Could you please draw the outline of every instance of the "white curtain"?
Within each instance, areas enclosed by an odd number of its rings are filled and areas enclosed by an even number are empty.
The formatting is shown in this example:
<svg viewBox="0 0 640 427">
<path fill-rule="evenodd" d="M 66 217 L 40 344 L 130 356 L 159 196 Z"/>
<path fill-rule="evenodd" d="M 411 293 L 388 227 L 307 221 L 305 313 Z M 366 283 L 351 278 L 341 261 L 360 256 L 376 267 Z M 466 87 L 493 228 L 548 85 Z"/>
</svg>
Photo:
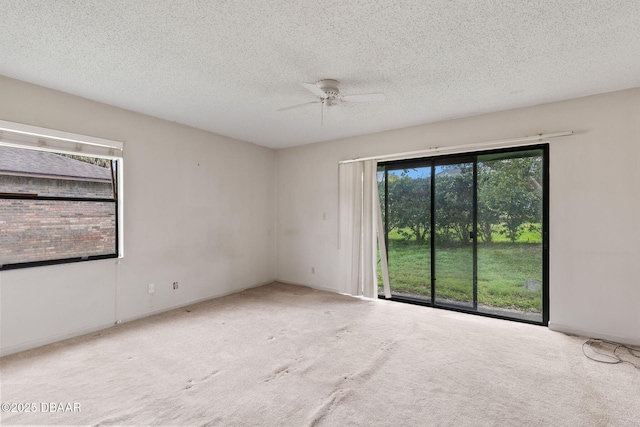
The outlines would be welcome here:
<svg viewBox="0 0 640 427">
<path fill-rule="evenodd" d="M 377 181 L 377 163 L 374 159 L 360 162 L 343 163 L 339 165 L 339 224 L 340 280 L 344 284 L 342 289 L 345 293 L 372 298 L 377 297 L 378 292 L 377 267 L 377 248 L 380 247 L 385 297 L 390 298 L 387 263 L 380 207 L 380 202 Z"/>
</svg>

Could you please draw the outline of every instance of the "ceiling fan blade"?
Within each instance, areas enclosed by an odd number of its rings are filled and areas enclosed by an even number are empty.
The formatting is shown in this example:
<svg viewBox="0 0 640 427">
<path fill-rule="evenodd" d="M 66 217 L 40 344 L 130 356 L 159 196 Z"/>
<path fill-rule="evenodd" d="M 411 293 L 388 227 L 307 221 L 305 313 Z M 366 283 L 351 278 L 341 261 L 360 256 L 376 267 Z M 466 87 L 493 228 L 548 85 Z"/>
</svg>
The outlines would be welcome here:
<svg viewBox="0 0 640 427">
<path fill-rule="evenodd" d="M 369 102 L 384 101 L 386 98 L 386 94 L 379 92 L 377 93 L 361 94 L 347 95 L 341 96 L 341 100 L 345 102 Z"/>
<path fill-rule="evenodd" d="M 321 98 L 326 98 L 327 94 L 315 84 L 311 83 L 301 83 L 302 86 L 306 89 L 311 92 L 315 95 Z"/>
<path fill-rule="evenodd" d="M 312 102 L 308 102 L 291 106 L 278 109 L 275 111 L 285 111 L 287 110 L 294 109 L 305 106 L 305 105 L 314 104 L 320 103 L 322 101 L 310 101 Z"/>
</svg>

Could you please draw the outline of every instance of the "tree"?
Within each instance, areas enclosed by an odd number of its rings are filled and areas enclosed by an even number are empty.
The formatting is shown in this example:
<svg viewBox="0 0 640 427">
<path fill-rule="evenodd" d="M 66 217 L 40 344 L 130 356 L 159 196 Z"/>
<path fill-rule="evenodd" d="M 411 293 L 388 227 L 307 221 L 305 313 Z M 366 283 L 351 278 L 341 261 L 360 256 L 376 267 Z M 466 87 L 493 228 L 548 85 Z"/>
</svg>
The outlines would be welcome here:
<svg viewBox="0 0 640 427">
<path fill-rule="evenodd" d="M 441 242 L 450 242 L 457 241 L 463 245 L 468 245 L 470 241 L 469 236 L 473 226 L 473 217 L 472 213 L 473 203 L 473 169 L 469 166 L 452 165 L 446 166 L 436 175 L 436 199 L 435 203 L 436 221 Z"/>
<path fill-rule="evenodd" d="M 430 206 L 431 202 L 430 177 L 421 176 L 415 177 L 410 175 L 409 170 L 404 170 L 400 176 L 394 174 L 389 176 L 388 188 L 389 194 L 388 196 L 389 200 L 388 204 L 389 216 L 388 220 L 389 230 L 395 229 L 408 240 L 413 237 L 419 242 L 424 242 L 429 232 L 431 219 Z"/>
<path fill-rule="evenodd" d="M 111 161 L 108 159 L 93 157 L 75 155 L 60 153 L 54 153 L 56 154 L 65 157 L 91 164 L 99 166 L 105 168 L 111 168 Z"/>
<path fill-rule="evenodd" d="M 537 155 L 536 157 L 525 157 L 501 159 L 478 163 L 478 229 L 485 242 L 491 242 L 493 230 L 492 226 L 501 223 L 505 228 L 499 232 L 507 235 L 512 242 L 516 241 L 523 231 L 522 225 L 526 223 L 538 223 L 542 198 L 542 159 Z"/>
<path fill-rule="evenodd" d="M 492 243 L 493 237 L 494 226 L 500 223 L 502 211 L 502 195 L 498 184 L 503 178 L 501 174 L 491 168 L 487 162 L 478 162 L 478 169 L 478 233 L 484 242 L 488 243 Z"/>
<path fill-rule="evenodd" d="M 542 159 L 539 155 L 530 157 L 502 158 L 477 162 L 478 235 L 483 241 L 491 243 L 496 232 L 506 235 L 514 243 L 524 230 L 523 225 L 527 224 L 531 227 L 539 227 L 540 217 L 539 213 L 542 201 Z M 464 246 L 470 243 L 470 234 L 473 229 L 473 168 L 471 163 L 437 166 L 435 180 L 435 220 L 439 242 L 444 243 L 458 242 Z M 388 174 L 388 231 L 396 229 L 404 238 L 424 242 L 429 234 L 431 219 L 431 176 L 418 174 L 419 169 L 406 169 L 399 174 L 393 173 Z M 382 207 L 384 213 L 384 201 Z"/>
</svg>

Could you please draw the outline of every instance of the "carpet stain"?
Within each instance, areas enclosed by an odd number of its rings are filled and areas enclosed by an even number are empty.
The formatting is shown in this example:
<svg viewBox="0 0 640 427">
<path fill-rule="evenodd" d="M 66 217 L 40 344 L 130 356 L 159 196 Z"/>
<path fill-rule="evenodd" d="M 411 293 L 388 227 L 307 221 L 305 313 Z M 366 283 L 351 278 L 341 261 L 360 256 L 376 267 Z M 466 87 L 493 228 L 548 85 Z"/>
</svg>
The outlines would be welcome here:
<svg viewBox="0 0 640 427">
<path fill-rule="evenodd" d="M 335 391 L 329 396 L 325 403 L 318 407 L 316 411 L 312 416 L 312 418 L 309 424 L 311 426 L 317 426 L 332 410 L 335 407 L 350 394 L 350 390 L 339 389 Z"/>
<path fill-rule="evenodd" d="M 379 350 L 380 350 L 384 352 L 391 350 L 396 346 L 396 343 L 392 341 L 382 341 L 379 345 Z"/>
<path fill-rule="evenodd" d="M 361 384 L 367 381 L 374 375 L 376 371 L 380 370 L 383 364 L 391 357 L 392 351 L 396 346 L 397 342 L 390 340 L 386 340 L 379 343 L 373 353 L 371 358 L 368 363 L 363 363 L 363 368 L 354 374 L 345 374 L 341 375 L 332 392 L 325 401 L 314 413 L 309 424 L 311 426 L 316 426 L 340 403 L 352 393 L 352 388 L 348 385 Z M 341 331 L 351 333 L 347 328 L 341 328 Z"/>
<path fill-rule="evenodd" d="M 207 381 L 221 372 L 221 370 L 216 370 L 211 373 L 202 378 L 203 379 L 196 380 L 188 379 L 187 384 L 183 389 L 185 391 L 190 389 L 194 386 L 203 383 Z"/>
<path fill-rule="evenodd" d="M 213 427 L 223 425 L 223 418 L 219 417 L 217 417 L 213 419 L 206 423 L 201 425 L 200 427 Z"/>
<path fill-rule="evenodd" d="M 338 329 L 335 334 L 335 337 L 340 339 L 341 338 L 346 335 L 348 335 L 352 333 L 352 330 L 347 326 L 345 326 Z"/>
<path fill-rule="evenodd" d="M 362 363 L 362 369 L 354 374 L 343 375 L 338 386 L 339 387 L 347 380 L 360 382 L 369 380 L 372 375 L 378 370 L 382 370 L 382 366 L 391 356 L 391 352 L 396 346 L 396 342 L 392 341 L 382 341 L 378 346 L 377 350 L 373 353 L 372 357 L 368 363 Z"/>
<path fill-rule="evenodd" d="M 285 365 L 275 370 L 269 377 L 264 380 L 264 382 L 269 382 L 276 379 L 282 377 L 280 376 L 288 375 L 291 371 L 295 371 L 294 370 L 290 365 Z"/>
</svg>

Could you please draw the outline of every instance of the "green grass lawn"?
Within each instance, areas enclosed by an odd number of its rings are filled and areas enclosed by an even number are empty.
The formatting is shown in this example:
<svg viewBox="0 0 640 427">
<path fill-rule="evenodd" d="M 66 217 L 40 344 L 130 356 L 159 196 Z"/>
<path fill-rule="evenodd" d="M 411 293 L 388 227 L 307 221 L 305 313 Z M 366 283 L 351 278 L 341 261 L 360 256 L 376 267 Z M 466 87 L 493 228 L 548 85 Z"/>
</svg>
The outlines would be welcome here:
<svg viewBox="0 0 640 427">
<path fill-rule="evenodd" d="M 542 294 L 522 288 L 527 278 L 542 281 L 542 248 L 536 235 L 523 235 L 519 242 L 513 243 L 503 240 L 489 244 L 478 242 L 478 302 L 496 307 L 511 308 L 526 311 L 542 311 Z M 392 292 L 414 294 L 418 296 L 430 297 L 430 245 L 408 240 L 391 238 L 389 242 L 389 273 Z M 462 302 L 473 302 L 472 285 L 472 247 L 451 247 L 440 248 L 436 251 L 437 297 Z"/>
</svg>

